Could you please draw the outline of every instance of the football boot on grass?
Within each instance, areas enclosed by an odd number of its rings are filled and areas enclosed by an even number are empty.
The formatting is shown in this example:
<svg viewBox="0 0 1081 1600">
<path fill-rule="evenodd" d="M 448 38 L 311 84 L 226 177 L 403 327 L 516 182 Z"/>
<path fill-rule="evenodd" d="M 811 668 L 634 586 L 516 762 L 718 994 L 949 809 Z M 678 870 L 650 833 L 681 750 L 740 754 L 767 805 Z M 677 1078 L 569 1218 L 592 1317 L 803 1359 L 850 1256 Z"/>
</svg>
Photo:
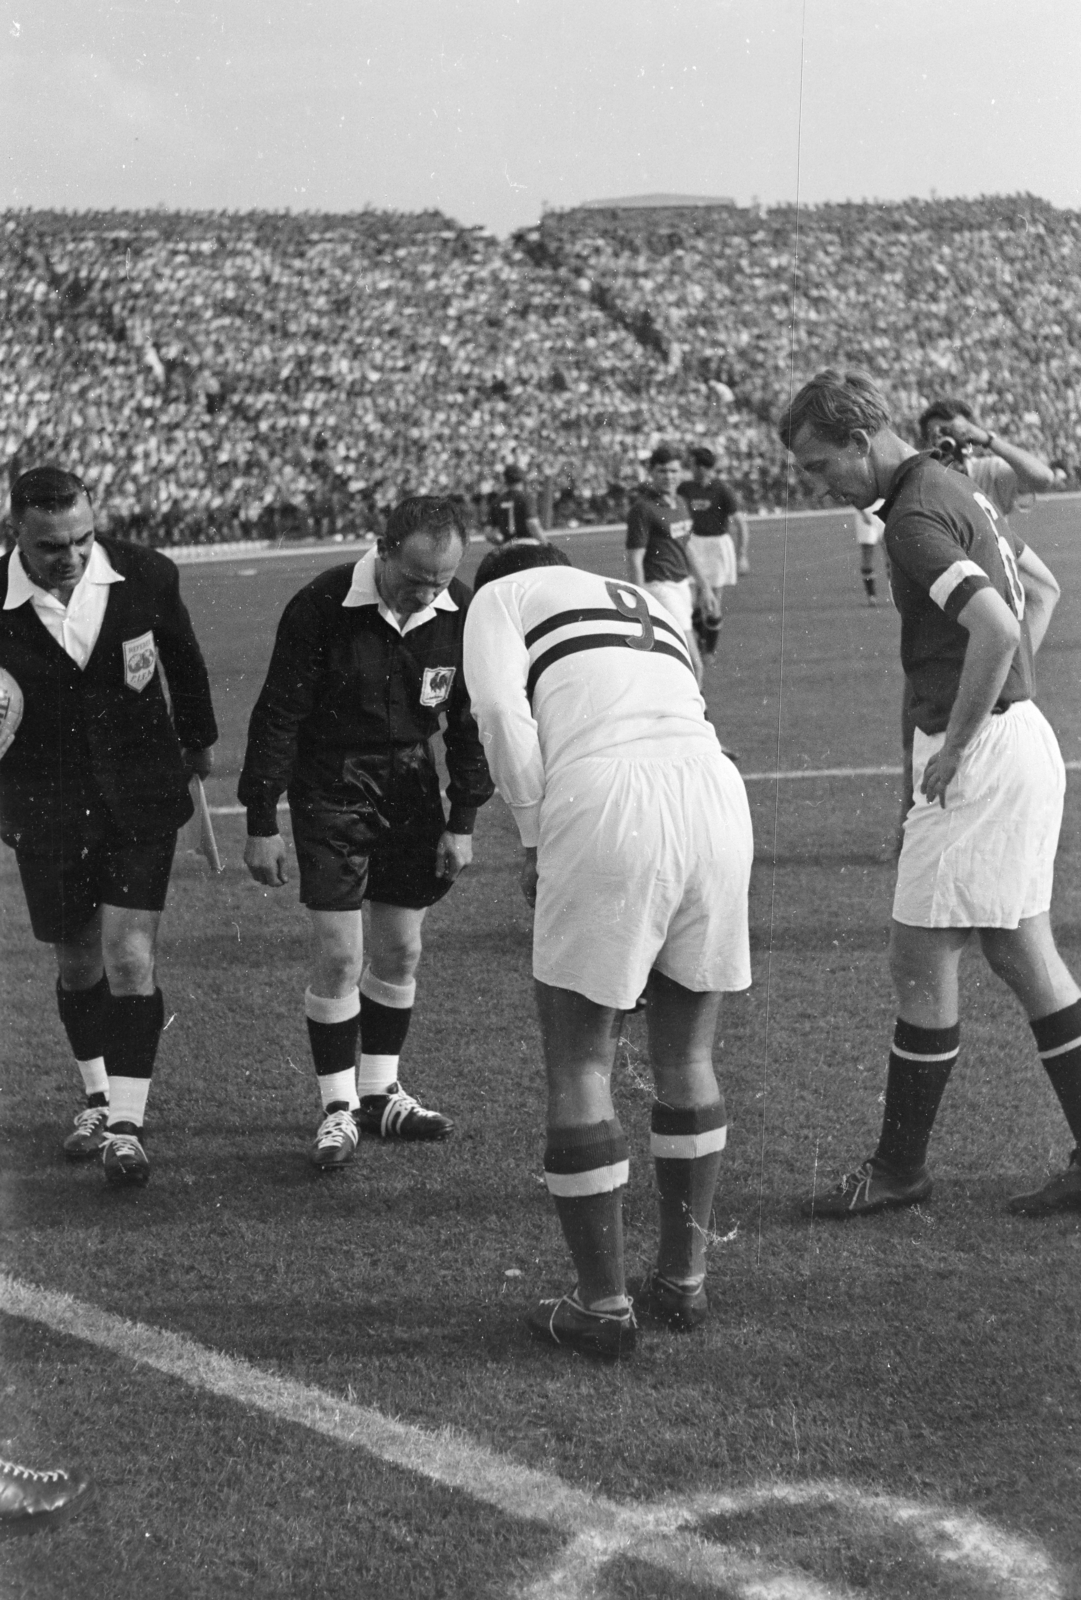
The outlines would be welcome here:
<svg viewBox="0 0 1081 1600">
<path fill-rule="evenodd" d="M 66 1158 L 75 1161 L 96 1158 L 105 1145 L 108 1105 L 86 1106 L 74 1117 L 75 1129 L 63 1142 L 63 1150 Z"/>
<path fill-rule="evenodd" d="M 1081 1211 L 1081 1149 L 1075 1148 L 1064 1171 L 1054 1175 L 1038 1190 L 1013 1196 L 1008 1203 L 1009 1210 L 1016 1214 L 1026 1216 L 1044 1216 L 1074 1211 Z"/>
<path fill-rule="evenodd" d="M 842 1178 L 837 1186 L 815 1195 L 801 1206 L 803 1214 L 817 1218 L 844 1220 L 917 1204 L 929 1197 L 932 1190 L 932 1180 L 926 1168 L 922 1167 L 911 1175 L 897 1175 L 884 1168 L 872 1157 Z"/>
<path fill-rule="evenodd" d="M 576 1291 L 557 1298 L 541 1300 L 527 1316 L 527 1325 L 533 1337 L 547 1344 L 569 1349 L 602 1360 L 614 1361 L 632 1356 L 635 1347 L 637 1328 L 633 1309 L 630 1305 L 625 1312 L 600 1312 L 589 1310 L 580 1303 Z"/>
<path fill-rule="evenodd" d="M 364 1095 L 360 1099 L 359 1110 L 354 1114 L 358 1125 L 362 1132 L 390 1140 L 413 1141 L 441 1141 L 448 1137 L 454 1126 L 452 1121 L 439 1113 L 424 1108 L 395 1081 L 384 1093 Z"/>
<path fill-rule="evenodd" d="M 106 1180 L 114 1186 L 146 1186 L 151 1169 L 139 1138 L 141 1130 L 131 1123 L 122 1122 L 106 1128 L 103 1149 L 103 1164 Z"/>
<path fill-rule="evenodd" d="M 358 1134 L 353 1112 L 346 1107 L 339 1104 L 339 1109 L 329 1110 L 320 1125 L 310 1152 L 310 1161 L 321 1170 L 332 1170 L 342 1167 L 351 1160 L 358 1142 Z"/>
<path fill-rule="evenodd" d="M 0 1538 L 52 1528 L 64 1520 L 88 1494 L 89 1481 L 78 1473 L 62 1469 L 40 1472 L 0 1458 Z"/>
<path fill-rule="evenodd" d="M 709 1316 L 709 1300 L 703 1283 L 692 1289 L 670 1282 L 654 1270 L 646 1279 L 628 1285 L 636 1316 L 643 1327 L 663 1327 L 678 1333 L 691 1332 L 702 1324 Z"/>
</svg>

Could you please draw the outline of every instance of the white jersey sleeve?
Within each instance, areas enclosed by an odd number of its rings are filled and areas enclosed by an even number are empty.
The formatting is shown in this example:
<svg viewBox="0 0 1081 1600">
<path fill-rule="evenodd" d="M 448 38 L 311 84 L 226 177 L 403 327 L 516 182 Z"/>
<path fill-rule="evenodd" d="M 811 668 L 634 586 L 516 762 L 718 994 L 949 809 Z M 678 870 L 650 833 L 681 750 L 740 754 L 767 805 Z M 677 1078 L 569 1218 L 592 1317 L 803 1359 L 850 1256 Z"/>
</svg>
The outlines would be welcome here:
<svg viewBox="0 0 1081 1600">
<path fill-rule="evenodd" d="M 529 655 L 515 588 L 504 581 L 487 585 L 471 602 L 464 631 L 463 671 L 493 781 L 514 815 L 524 847 L 538 845 L 540 808 L 546 782 L 537 726 L 527 694 Z"/>
</svg>

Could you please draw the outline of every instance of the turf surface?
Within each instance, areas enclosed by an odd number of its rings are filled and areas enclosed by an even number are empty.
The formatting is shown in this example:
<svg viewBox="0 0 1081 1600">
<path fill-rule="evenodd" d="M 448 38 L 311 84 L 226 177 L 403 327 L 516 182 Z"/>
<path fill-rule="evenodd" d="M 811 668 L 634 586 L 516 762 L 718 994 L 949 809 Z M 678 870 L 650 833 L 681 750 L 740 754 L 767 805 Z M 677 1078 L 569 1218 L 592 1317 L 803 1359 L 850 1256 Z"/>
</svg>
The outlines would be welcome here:
<svg viewBox="0 0 1081 1600">
<path fill-rule="evenodd" d="M 823 1481 L 887 1498 L 865 1517 L 837 1503 L 740 1505 L 705 1517 L 700 1532 L 744 1571 L 794 1574 L 786 1594 L 971 1599 L 997 1594 L 1081 1596 L 1078 1292 L 1081 1217 L 1028 1224 L 1003 1212 L 1004 1197 L 1064 1161 L 1070 1144 L 1021 1015 L 975 954 L 966 959 L 961 1062 L 935 1130 L 933 1201 L 909 1213 L 841 1227 L 803 1223 L 797 1200 L 874 1146 L 893 1005 L 884 961 L 898 780 L 878 776 L 749 783 L 757 840 L 752 912 L 755 988 L 727 1002 L 718 1056 L 732 1124 L 710 1251 L 714 1319 L 694 1338 L 648 1335 L 633 1366 L 612 1372 L 530 1346 L 520 1320 L 532 1297 L 567 1284 L 567 1264 L 540 1177 L 543 1102 L 529 974 L 529 919 L 517 890 L 514 828 L 498 800 L 480 815 L 476 866 L 429 918 L 416 1015 L 402 1069 L 408 1087 L 459 1123 L 447 1146 L 391 1149 L 366 1139 L 347 1171 L 321 1179 L 305 1161 L 318 1113 L 301 1012 L 308 930 L 294 891 L 264 892 L 242 870 L 243 818 L 217 818 L 227 871 L 215 882 L 193 855 L 180 855 L 162 937 L 160 975 L 170 1021 L 151 1098 L 149 1188 L 110 1194 L 96 1168 L 65 1165 L 58 1143 L 76 1104 L 76 1082 L 52 1005 L 50 955 L 31 941 L 10 852 L 0 858 L 4 1270 L 426 1429 L 450 1427 L 507 1458 L 623 1504 Z M 96 1500 L 62 1533 L 0 1546 L 4 1596 L 51 1600 L 69 1596 L 492 1596 L 527 1592 L 558 1564 L 567 1539 L 523 1501 L 516 1515 L 199 1387 L 6 1315 L 0 1435 L 29 1464 L 77 1458 L 96 1479 Z M 838 517 L 755 529 L 752 576 L 737 589 L 707 689 L 714 720 L 747 771 L 896 766 L 900 687 L 895 614 L 864 606 L 854 537 Z M 246 724 L 283 602 L 324 558 L 303 554 L 185 569 L 182 582 L 212 667 L 223 732 L 211 803 L 232 804 Z M 1081 555 L 1075 501 L 1057 501 L 1022 524 L 1067 589 L 1040 661 L 1041 696 L 1069 761 L 1080 758 Z M 654 1233 L 643 1029 L 629 1020 L 615 1090 L 633 1152 L 627 1207 L 629 1271 L 647 1265 Z M 1055 1590 L 1009 1578 L 1007 1555 L 945 1560 L 896 1511 L 901 1501 L 967 1513 L 1047 1554 Z M 746 1593 L 739 1578 L 704 1587 L 635 1551 L 612 1556 L 587 1592 L 603 1597 Z M 1081 828 L 1073 777 L 1060 853 L 1054 918 L 1065 955 L 1081 967 Z M 619 571 L 618 541 L 588 534 L 567 542 L 579 563 Z"/>
</svg>

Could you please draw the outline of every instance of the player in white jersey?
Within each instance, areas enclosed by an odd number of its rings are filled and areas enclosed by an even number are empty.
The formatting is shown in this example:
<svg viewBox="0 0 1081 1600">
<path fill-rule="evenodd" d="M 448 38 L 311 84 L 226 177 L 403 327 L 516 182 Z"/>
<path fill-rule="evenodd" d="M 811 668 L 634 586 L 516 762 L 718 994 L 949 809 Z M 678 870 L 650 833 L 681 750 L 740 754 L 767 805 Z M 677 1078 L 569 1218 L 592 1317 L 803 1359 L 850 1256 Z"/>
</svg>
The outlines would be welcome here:
<svg viewBox="0 0 1081 1600">
<path fill-rule="evenodd" d="M 545 1177 L 578 1273 L 575 1291 L 536 1306 L 529 1327 L 540 1339 L 611 1359 L 631 1353 L 636 1324 L 624 1277 L 621 1205 L 628 1172 L 626 1140 L 611 1100 L 610 1078 L 622 1017 L 643 991 L 656 1092 L 651 1125 L 660 1207 L 660 1239 L 656 1268 L 635 1295 L 638 1312 L 677 1331 L 690 1330 L 706 1317 L 705 1245 L 726 1131 L 725 1105 L 712 1067 L 712 1048 L 722 994 L 750 984 L 747 898 L 753 841 L 743 780 L 721 750 L 705 712 L 682 631 L 659 602 L 634 585 L 570 568 L 558 548 L 520 546 L 485 558 L 465 630 L 464 671 L 492 776 L 514 815 L 525 852 L 521 887 L 535 907 L 533 966 L 548 1085 Z"/>
<path fill-rule="evenodd" d="M 869 606 L 877 605 L 877 591 L 874 553 L 882 538 L 885 526 L 876 513 L 877 505 L 869 508 L 853 507 L 857 540 L 860 550 L 861 575 Z"/>
</svg>

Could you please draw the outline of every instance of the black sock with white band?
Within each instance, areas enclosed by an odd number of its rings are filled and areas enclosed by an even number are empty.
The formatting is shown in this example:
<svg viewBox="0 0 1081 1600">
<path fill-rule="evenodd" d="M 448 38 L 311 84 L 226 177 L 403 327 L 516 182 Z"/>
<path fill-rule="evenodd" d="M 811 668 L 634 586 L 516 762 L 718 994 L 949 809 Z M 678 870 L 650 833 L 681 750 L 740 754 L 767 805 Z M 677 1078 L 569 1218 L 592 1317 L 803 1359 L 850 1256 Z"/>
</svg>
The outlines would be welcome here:
<svg viewBox="0 0 1081 1600">
<path fill-rule="evenodd" d="M 897 1018 L 889 1062 L 882 1132 L 875 1156 L 875 1161 L 898 1176 L 906 1176 L 919 1170 L 925 1162 L 928 1144 L 943 1092 L 959 1052 L 959 1024 L 940 1029 L 921 1028 Z"/>
</svg>

